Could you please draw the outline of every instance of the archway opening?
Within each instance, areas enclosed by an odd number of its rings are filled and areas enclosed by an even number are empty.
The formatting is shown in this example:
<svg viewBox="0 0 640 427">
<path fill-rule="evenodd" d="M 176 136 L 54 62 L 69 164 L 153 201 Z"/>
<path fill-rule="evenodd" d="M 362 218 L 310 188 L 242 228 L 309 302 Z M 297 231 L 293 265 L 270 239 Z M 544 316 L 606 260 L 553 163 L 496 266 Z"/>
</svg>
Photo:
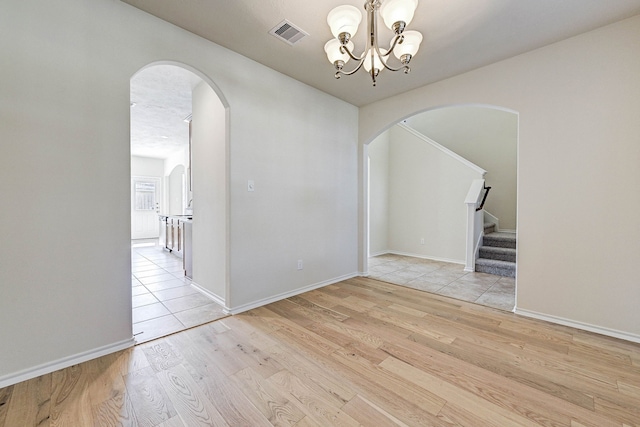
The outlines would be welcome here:
<svg viewBox="0 0 640 427">
<path fill-rule="evenodd" d="M 227 186 L 227 138 L 228 108 L 218 89 L 205 75 L 183 64 L 162 62 L 151 64 L 138 71 L 131 79 L 132 282 L 133 330 L 137 342 L 144 342 L 226 316 L 225 303 L 227 292 Z M 145 234 L 140 234 L 141 223 L 146 227 Z M 143 214 L 146 222 L 139 221 Z"/>
<path fill-rule="evenodd" d="M 485 222 L 495 222 L 495 231 L 513 238 L 514 247 L 517 227 L 517 170 L 518 114 L 512 110 L 484 105 L 458 105 L 420 111 L 389 127 L 364 146 L 365 188 L 365 230 L 366 270 L 369 277 L 510 311 L 515 307 L 515 249 L 507 249 L 511 271 L 483 270 L 476 272 L 464 271 L 466 244 L 467 206 L 463 203 L 473 179 L 484 179 L 492 189 L 485 206 Z M 490 261 L 491 265 L 507 266 L 501 261 Z M 498 233 L 486 238 L 487 242 Z"/>
</svg>

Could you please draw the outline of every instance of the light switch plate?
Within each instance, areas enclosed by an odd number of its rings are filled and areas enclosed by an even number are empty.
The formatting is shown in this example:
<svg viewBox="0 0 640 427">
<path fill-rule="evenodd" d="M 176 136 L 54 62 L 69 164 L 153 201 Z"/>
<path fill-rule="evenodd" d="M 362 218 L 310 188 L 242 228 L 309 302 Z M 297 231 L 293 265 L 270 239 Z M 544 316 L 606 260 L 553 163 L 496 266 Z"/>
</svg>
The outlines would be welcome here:
<svg viewBox="0 0 640 427">
<path fill-rule="evenodd" d="M 253 180 L 248 180 L 247 190 L 250 192 L 256 191 L 255 190 L 255 184 Z"/>
</svg>

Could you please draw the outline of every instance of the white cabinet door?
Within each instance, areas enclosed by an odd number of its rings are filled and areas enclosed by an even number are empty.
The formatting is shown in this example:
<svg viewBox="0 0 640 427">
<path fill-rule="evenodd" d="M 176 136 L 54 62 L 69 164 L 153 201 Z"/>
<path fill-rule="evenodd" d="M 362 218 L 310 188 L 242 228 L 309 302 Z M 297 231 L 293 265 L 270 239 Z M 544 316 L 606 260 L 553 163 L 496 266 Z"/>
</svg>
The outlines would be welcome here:
<svg viewBox="0 0 640 427">
<path fill-rule="evenodd" d="M 132 239 L 159 238 L 160 223 L 158 215 L 159 213 L 160 191 L 160 178 L 150 177 L 132 177 L 132 198 L 131 227 Z"/>
</svg>

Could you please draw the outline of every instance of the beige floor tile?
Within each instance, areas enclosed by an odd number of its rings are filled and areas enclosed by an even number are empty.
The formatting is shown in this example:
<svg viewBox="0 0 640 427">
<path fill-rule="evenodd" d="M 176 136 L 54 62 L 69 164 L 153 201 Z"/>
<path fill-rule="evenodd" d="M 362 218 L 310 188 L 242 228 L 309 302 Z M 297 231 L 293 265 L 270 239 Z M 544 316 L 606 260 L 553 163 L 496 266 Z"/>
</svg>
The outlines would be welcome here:
<svg viewBox="0 0 640 427">
<path fill-rule="evenodd" d="M 153 304 L 146 305 L 134 308 L 133 311 L 133 324 L 164 316 L 171 314 L 167 308 L 163 304 L 158 302 Z"/>
<path fill-rule="evenodd" d="M 187 284 L 184 279 L 179 279 L 173 276 L 173 280 L 169 280 L 145 285 L 151 292 L 155 292 L 168 289 L 185 286 Z"/>
<path fill-rule="evenodd" d="M 154 295 L 161 301 L 164 301 L 177 298 L 183 297 L 194 294 L 200 292 L 193 287 L 189 285 L 181 286 L 164 290 L 154 291 Z"/>
<path fill-rule="evenodd" d="M 160 302 L 150 293 L 141 295 L 133 296 L 132 299 L 132 306 L 133 308 L 140 307 L 146 305 L 157 303 Z"/>
<path fill-rule="evenodd" d="M 369 277 L 433 293 L 439 294 L 504 310 L 512 311 L 515 304 L 515 279 L 482 273 L 470 272 L 464 272 L 464 265 L 418 258 L 414 258 L 389 254 L 369 258 Z M 418 277 L 412 278 L 402 271 L 412 271 L 418 274 Z"/>
<path fill-rule="evenodd" d="M 137 342 L 146 342 L 203 323 L 207 323 L 226 316 L 220 307 L 189 284 L 191 280 L 185 278 L 181 258 L 163 249 L 156 239 L 147 241 L 144 246 L 137 241 L 132 245 L 132 296 L 134 325 L 133 326 Z M 173 301 L 167 304 L 183 318 L 185 323 L 180 321 L 163 302 Z"/>
<path fill-rule="evenodd" d="M 212 303 L 192 309 L 182 311 L 175 313 L 175 316 L 187 327 L 195 326 L 217 320 L 229 316 L 228 314 L 224 312 L 218 304 Z"/>
<path fill-rule="evenodd" d="M 140 280 L 140 279 L 149 277 L 154 276 L 160 276 L 169 273 L 168 271 L 163 269 L 156 266 L 155 268 L 147 270 L 137 271 L 133 271 L 133 275 Z"/>
<path fill-rule="evenodd" d="M 140 285 L 141 286 L 136 286 L 132 287 L 132 296 L 137 296 L 150 293 L 144 286 Z"/>
<path fill-rule="evenodd" d="M 467 301 L 475 302 L 478 298 L 486 292 L 489 286 L 471 283 L 454 282 L 436 291 L 437 294 Z"/>
<path fill-rule="evenodd" d="M 138 279 L 142 284 L 146 285 L 170 280 L 175 280 L 176 278 L 174 275 L 170 274 L 165 271 L 165 273 L 146 277 L 138 277 Z"/>
<path fill-rule="evenodd" d="M 163 304 L 173 313 L 174 313 L 202 306 L 213 303 L 211 299 L 199 292 L 198 293 L 190 295 L 183 297 L 172 299 L 164 301 Z"/>
<path fill-rule="evenodd" d="M 175 316 L 171 315 L 165 316 L 133 324 L 133 329 L 136 341 L 139 343 L 147 341 L 174 333 L 186 328 Z"/>
</svg>

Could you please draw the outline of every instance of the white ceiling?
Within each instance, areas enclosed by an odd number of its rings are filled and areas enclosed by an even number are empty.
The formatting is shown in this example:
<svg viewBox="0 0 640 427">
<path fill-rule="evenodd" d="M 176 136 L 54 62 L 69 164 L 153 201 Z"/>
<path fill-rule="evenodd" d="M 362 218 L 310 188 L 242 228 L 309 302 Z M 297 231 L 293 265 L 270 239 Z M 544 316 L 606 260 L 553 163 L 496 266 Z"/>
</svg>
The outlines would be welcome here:
<svg viewBox="0 0 640 427">
<path fill-rule="evenodd" d="M 414 19 L 407 28 L 419 30 L 425 37 L 420 50 L 411 62 L 412 72 L 407 75 L 384 70 L 379 77 L 377 86 L 372 88 L 371 79 L 364 71 L 335 80 L 333 67 L 327 60 L 322 46 L 332 37 L 326 21 L 327 12 L 338 5 L 349 4 L 362 8 L 365 0 L 180 0 L 121 0 L 127 3 L 325 92 L 358 106 L 364 105 L 504 59 L 520 54 L 640 13 L 640 0 L 420 0 Z M 310 34 L 292 47 L 268 34 L 269 30 L 286 19 Z M 156 95 L 166 101 L 170 94 L 157 95 L 150 82 L 144 83 L 144 71 L 132 79 L 132 90 L 138 82 L 141 90 L 149 89 L 150 102 L 156 102 Z M 361 52 L 364 42 L 364 22 L 355 37 L 356 53 Z M 379 29 L 383 45 L 392 37 L 382 22 Z M 173 141 L 173 134 L 167 127 L 167 121 L 161 120 L 156 127 L 164 126 L 166 139 Z M 159 84 L 169 76 L 151 77 L 152 84 Z M 148 128 L 140 131 L 140 143 L 145 134 L 151 134 L 154 129 Z M 153 152 L 150 140 L 145 140 L 145 153 Z M 183 95 L 178 95 L 175 87 L 169 90 L 186 103 Z M 176 114 L 186 112 L 174 104 Z"/>
<path fill-rule="evenodd" d="M 182 68 L 168 65 L 159 65 L 144 69 L 133 77 L 130 84 L 131 96 L 131 155 L 164 159 L 183 149 L 188 143 L 188 123 L 183 120 L 192 112 L 192 90 L 201 80 L 198 76 Z"/>
</svg>

